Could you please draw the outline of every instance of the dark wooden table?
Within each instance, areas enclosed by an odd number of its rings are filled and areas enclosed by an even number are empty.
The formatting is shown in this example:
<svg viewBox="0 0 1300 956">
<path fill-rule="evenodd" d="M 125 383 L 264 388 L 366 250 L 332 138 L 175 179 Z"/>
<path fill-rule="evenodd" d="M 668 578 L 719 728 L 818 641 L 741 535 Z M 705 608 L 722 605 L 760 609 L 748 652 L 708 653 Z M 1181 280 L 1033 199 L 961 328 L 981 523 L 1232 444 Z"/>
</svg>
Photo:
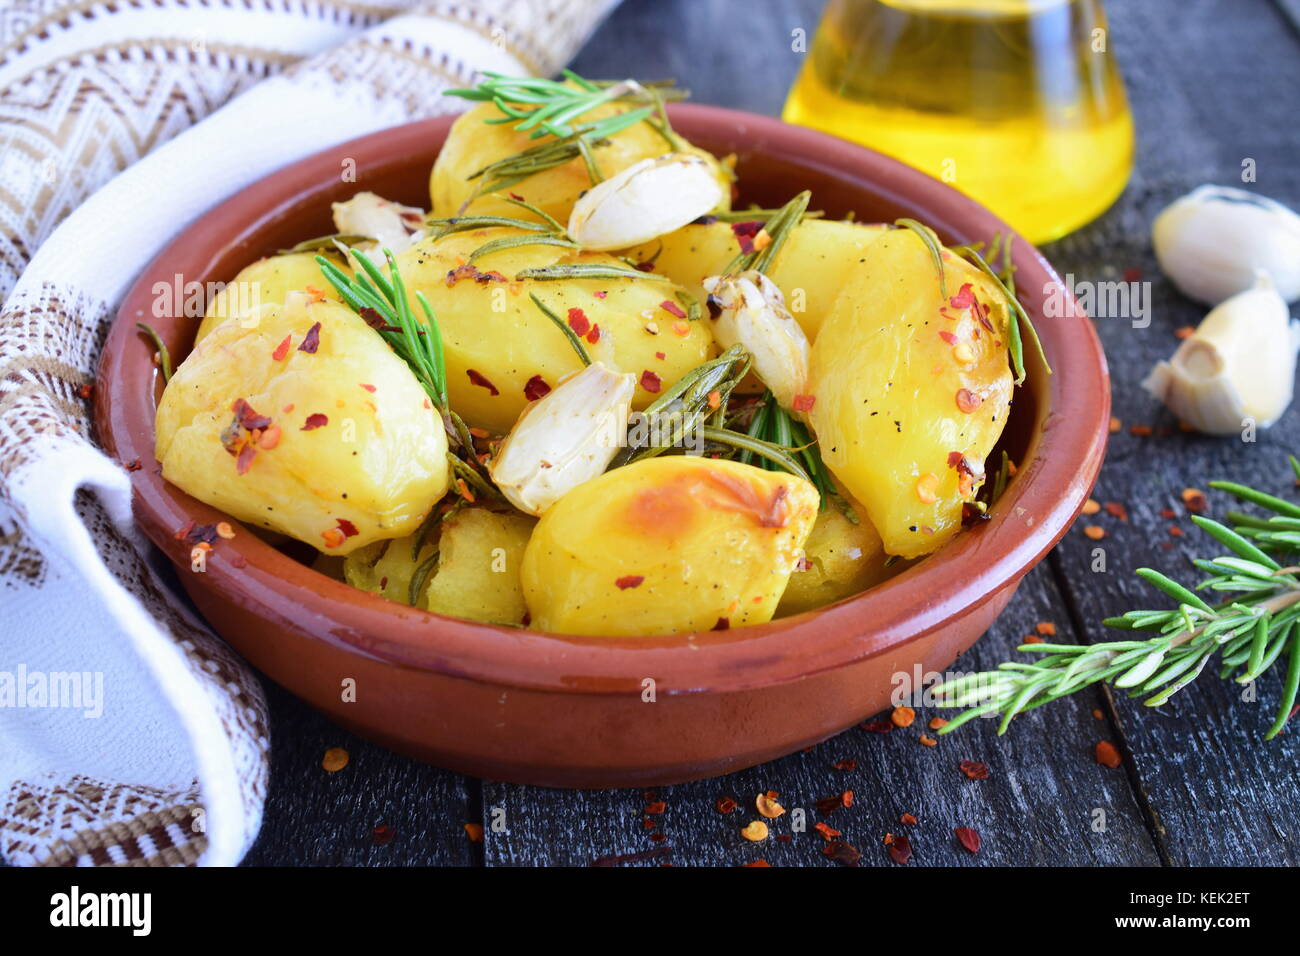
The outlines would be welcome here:
<svg viewBox="0 0 1300 956">
<path fill-rule="evenodd" d="M 719 779 L 663 788 L 656 797 L 666 805 L 654 831 L 644 827 L 642 791 L 562 791 L 473 780 L 398 757 L 338 729 L 268 681 L 273 733 L 272 779 L 263 828 L 247 864 L 354 865 L 493 865 L 588 864 L 600 857 L 656 851 L 655 863 L 734 865 L 762 857 L 774 865 L 830 865 L 816 831 L 751 845 L 738 835 L 758 792 L 776 789 L 785 808 L 804 807 L 812 824 L 817 800 L 851 788 L 857 801 L 828 819 L 863 854 L 861 864 L 890 866 L 881 838 L 911 812 L 912 865 L 1270 865 L 1300 863 L 1300 728 L 1263 744 L 1281 682 L 1276 674 L 1260 681 L 1253 699 L 1234 684 L 1207 675 L 1160 712 L 1099 688 L 1025 715 L 1000 739 L 991 721 L 976 721 L 931 748 L 918 744 L 921 725 L 883 735 L 854 729 L 800 754 Z M 1094 498 L 1125 505 L 1127 521 L 1103 514 L 1082 520 L 1028 579 L 992 631 L 955 666 L 963 671 L 995 666 L 1042 620 L 1056 624 L 1059 641 L 1102 640 L 1101 618 L 1158 598 L 1136 580 L 1131 569 L 1145 564 L 1186 577 L 1191 557 L 1206 554 L 1206 539 L 1187 522 L 1179 492 L 1220 476 L 1287 493 L 1293 483 L 1285 456 L 1300 449 L 1300 413 L 1294 410 L 1253 444 L 1187 435 L 1137 385 L 1150 367 L 1176 347 L 1175 330 L 1198 322 L 1203 311 L 1175 294 L 1156 268 L 1148 242 L 1150 221 L 1165 204 L 1200 183 L 1239 184 L 1243 159 L 1256 160 L 1259 191 L 1299 209 L 1300 0 L 1108 0 L 1112 40 L 1126 77 L 1140 136 L 1137 167 L 1125 195 L 1101 220 L 1045 250 L 1060 272 L 1084 280 L 1115 280 L 1134 269 L 1153 284 L 1153 320 L 1144 330 L 1123 319 L 1096 320 L 1112 369 L 1115 412 L 1125 426 L 1115 435 Z M 626 0 L 576 60 L 576 69 L 589 76 L 676 77 L 701 101 L 776 115 L 801 61 L 788 42 L 792 28 L 814 31 L 821 0 Z M 320 767 L 322 752 L 333 745 L 348 749 L 352 761 L 343 772 L 328 775 Z M 1124 756 L 1122 768 L 1108 769 L 1092 759 L 1095 744 L 1112 740 Z M 979 829 L 984 848 L 974 857 L 956 844 L 954 826 Z M 988 764 L 988 779 L 968 780 L 957 768 L 964 758 Z M 737 799 L 743 808 L 726 817 L 713 808 L 723 795 Z M 485 824 L 485 843 L 470 844 L 465 823 Z M 1091 571 L 1095 547 L 1105 548 L 1106 572 Z M 1083 536 L 1084 523 L 1105 528 L 1100 543 Z M 391 827 L 391 840 L 375 840 L 376 826 Z M 1131 424 L 1154 429 L 1148 436 L 1130 434 Z M 1211 511 L 1223 511 L 1227 502 L 1212 494 Z M 773 831 L 789 833 L 787 815 Z"/>
</svg>

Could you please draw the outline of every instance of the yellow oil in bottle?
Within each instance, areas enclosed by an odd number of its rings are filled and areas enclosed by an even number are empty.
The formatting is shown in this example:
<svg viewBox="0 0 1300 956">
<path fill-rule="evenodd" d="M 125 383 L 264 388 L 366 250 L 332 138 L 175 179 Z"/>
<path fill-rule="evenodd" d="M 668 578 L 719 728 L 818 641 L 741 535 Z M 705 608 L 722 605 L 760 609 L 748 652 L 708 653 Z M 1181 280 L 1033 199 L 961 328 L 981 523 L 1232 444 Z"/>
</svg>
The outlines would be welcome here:
<svg viewBox="0 0 1300 956">
<path fill-rule="evenodd" d="M 1102 213 L 1122 191 L 1132 168 L 1133 126 L 1122 82 L 1111 51 L 1100 0 L 831 0 L 784 110 L 783 119 L 851 139 L 907 162 L 987 205 L 1033 243 L 1062 236 Z"/>
</svg>

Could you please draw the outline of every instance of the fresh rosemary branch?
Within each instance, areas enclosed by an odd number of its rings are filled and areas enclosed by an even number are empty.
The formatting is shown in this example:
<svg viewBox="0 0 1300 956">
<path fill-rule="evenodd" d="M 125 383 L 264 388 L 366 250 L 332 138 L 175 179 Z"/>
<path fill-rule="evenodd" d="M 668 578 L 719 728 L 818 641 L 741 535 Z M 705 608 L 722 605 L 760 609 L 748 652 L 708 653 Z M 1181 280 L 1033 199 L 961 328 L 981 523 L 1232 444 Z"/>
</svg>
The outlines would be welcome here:
<svg viewBox="0 0 1300 956">
<path fill-rule="evenodd" d="M 1157 633 L 1154 637 L 1085 645 L 1023 644 L 1018 650 L 1043 656 L 1033 662 L 1006 662 L 995 671 L 969 675 L 933 688 L 940 706 L 969 708 L 939 731 L 947 733 L 974 717 L 1001 713 L 1000 734 L 1015 716 L 1099 682 L 1108 682 L 1135 697 L 1147 695 L 1146 706 L 1160 706 L 1198 677 L 1217 654 L 1221 679 L 1231 677 L 1243 685 L 1258 679 L 1286 653 L 1288 664 L 1276 718 L 1265 739 L 1278 735 L 1294 710 L 1300 677 L 1300 505 L 1233 482 L 1212 482 L 1210 486 L 1272 512 L 1267 516 L 1229 512 L 1232 527 L 1195 514 L 1191 520 L 1231 554 L 1192 563 L 1208 577 L 1193 590 L 1150 568 L 1138 569 L 1138 576 L 1177 602 L 1176 609 L 1131 611 L 1102 623 L 1114 629 Z M 1196 592 L 1210 591 L 1222 596 L 1216 604 L 1209 602 Z M 1292 466 L 1300 478 L 1300 464 L 1292 457 Z"/>
<path fill-rule="evenodd" d="M 155 348 L 160 372 L 165 386 L 169 383 L 173 373 L 173 368 L 169 351 L 158 332 L 146 323 L 141 321 L 136 323 L 137 328 L 150 339 Z"/>
<path fill-rule="evenodd" d="M 815 441 L 804 424 L 779 405 L 770 390 L 765 392 L 754 413 L 747 431 L 748 435 L 789 451 L 801 464 L 805 475 L 817 489 L 821 497 L 820 509 L 824 510 L 829 502 L 835 503 L 852 523 L 857 524 L 860 520 L 852 507 L 834 486 L 829 470 L 822 460 Z M 750 464 L 753 459 L 749 452 L 743 452 L 738 459 Z M 757 462 L 759 467 L 772 470 L 770 460 Z"/>
</svg>

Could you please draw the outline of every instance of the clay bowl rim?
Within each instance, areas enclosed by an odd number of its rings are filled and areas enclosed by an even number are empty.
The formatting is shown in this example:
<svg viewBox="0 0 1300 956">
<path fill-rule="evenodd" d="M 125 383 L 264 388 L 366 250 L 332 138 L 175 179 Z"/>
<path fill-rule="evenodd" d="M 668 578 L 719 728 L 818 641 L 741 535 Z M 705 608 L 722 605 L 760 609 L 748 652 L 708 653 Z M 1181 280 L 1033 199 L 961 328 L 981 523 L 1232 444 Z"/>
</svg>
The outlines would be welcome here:
<svg viewBox="0 0 1300 956">
<path fill-rule="evenodd" d="M 317 573 L 246 531 L 216 545 L 202 583 L 186 582 L 336 648 L 406 668 L 509 687 L 569 693 L 622 694 L 640 689 L 642 678 L 655 677 L 658 693 L 723 693 L 784 683 L 904 648 L 907 643 L 946 625 L 1016 584 L 1063 535 L 1082 507 L 1100 468 L 1108 433 L 1110 396 L 1105 358 L 1093 326 L 1041 253 L 1017 236 L 1014 258 L 1027 311 L 1034 318 L 1054 375 L 1032 368 L 1026 387 L 1037 390 L 1038 413 L 1026 460 L 985 523 L 960 535 L 913 568 L 870 590 L 811 612 L 747 628 L 668 637 L 575 637 L 469 622 L 395 604 Z M 96 424 L 107 451 L 125 463 L 137 458 L 145 465 L 131 473 L 136 517 L 149 537 L 187 574 L 190 547 L 174 537 L 182 526 L 232 519 L 163 482 L 153 455 L 153 394 L 138 385 L 153 376 L 152 349 L 133 327 L 153 300 L 153 283 L 178 275 L 216 281 L 212 267 L 233 250 L 252 244 L 269 223 L 303 215 L 339 189 L 339 155 L 351 156 L 362 174 L 349 192 L 441 144 L 454 117 L 442 116 L 381 131 L 322 151 L 273 173 L 200 216 L 161 251 L 128 292 L 105 341 L 96 396 Z M 673 121 L 686 136 L 707 146 L 710 130 L 724 129 L 775 152 L 883 200 L 926 208 L 923 217 L 946 239 L 968 241 L 1012 230 L 989 211 L 944 184 L 879 153 L 826 134 L 743 112 L 692 104 L 672 106 Z M 190 323 L 183 342 L 187 352 L 194 319 L 156 319 L 160 333 L 178 343 L 177 323 Z M 1042 305 L 1050 290 L 1075 308 L 1044 322 Z"/>
</svg>

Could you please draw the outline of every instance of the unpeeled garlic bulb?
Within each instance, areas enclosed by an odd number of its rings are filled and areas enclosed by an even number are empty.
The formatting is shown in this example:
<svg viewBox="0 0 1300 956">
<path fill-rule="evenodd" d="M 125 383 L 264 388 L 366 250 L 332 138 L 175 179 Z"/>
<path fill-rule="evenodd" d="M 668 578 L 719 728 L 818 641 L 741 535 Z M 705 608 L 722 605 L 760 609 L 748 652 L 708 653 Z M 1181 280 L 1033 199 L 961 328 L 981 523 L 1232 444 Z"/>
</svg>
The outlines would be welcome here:
<svg viewBox="0 0 1300 956">
<path fill-rule="evenodd" d="M 795 408 L 796 398 L 804 392 L 809 373 L 810 345 L 803 330 L 787 309 L 780 288 L 764 274 L 753 269 L 734 275 L 707 277 L 702 286 L 708 292 L 715 340 L 724 348 L 739 344 L 750 354 L 756 374 L 772 392 L 779 405 L 787 409 Z"/>
<path fill-rule="evenodd" d="M 726 200 L 723 186 L 716 177 L 715 170 L 701 157 L 683 153 L 669 153 L 657 158 L 641 160 L 591 188 L 578 199 L 573 208 L 568 225 L 568 234 L 586 250 L 608 250 L 630 247 L 673 231 L 712 211 Z"/>
<path fill-rule="evenodd" d="M 1256 272 L 1266 271 L 1281 298 L 1289 303 L 1300 299 L 1300 215 L 1271 199 L 1238 189 L 1205 185 L 1169 205 L 1153 223 L 1153 245 L 1162 270 L 1186 296 L 1213 306 L 1253 286 Z"/>
<path fill-rule="evenodd" d="M 1238 433 L 1251 422 L 1263 429 L 1275 423 L 1292 402 L 1297 351 L 1300 347 L 1300 323 L 1290 321 L 1287 306 L 1265 272 L 1258 273 L 1255 287 L 1233 296 L 1211 311 L 1192 335 L 1183 341 L 1170 360 L 1156 365 L 1142 386 L 1168 406 L 1179 419 L 1203 433 L 1221 435 Z"/>
<path fill-rule="evenodd" d="M 566 493 L 603 473 L 623 443 L 636 382 L 635 375 L 615 372 L 597 361 L 561 382 L 556 388 L 526 407 L 489 466 L 491 476 L 506 498 L 524 513 L 539 516 Z"/>
</svg>

